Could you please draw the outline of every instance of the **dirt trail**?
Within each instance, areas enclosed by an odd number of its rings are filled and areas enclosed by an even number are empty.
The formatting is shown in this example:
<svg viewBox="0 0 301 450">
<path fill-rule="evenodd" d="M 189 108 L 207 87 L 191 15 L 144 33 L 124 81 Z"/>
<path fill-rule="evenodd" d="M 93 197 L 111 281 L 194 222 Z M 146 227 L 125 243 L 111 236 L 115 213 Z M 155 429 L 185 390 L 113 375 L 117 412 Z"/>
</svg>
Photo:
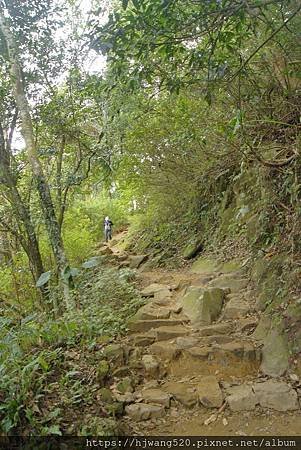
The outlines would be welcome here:
<svg viewBox="0 0 301 450">
<path fill-rule="evenodd" d="M 123 421 L 132 434 L 155 435 L 229 436 L 234 435 L 268 435 L 273 436 L 300 435 L 301 426 L 300 397 L 300 383 L 289 383 L 288 379 L 272 380 L 260 372 L 261 354 L 260 342 L 255 341 L 252 335 L 259 318 L 254 309 L 256 298 L 247 276 L 241 268 L 224 272 L 211 267 L 193 271 L 190 266 L 179 270 L 150 269 L 141 256 L 137 255 L 126 256 L 120 244 L 125 233 L 118 234 L 109 246 L 121 266 L 136 266 L 138 282 L 146 303 L 129 323 L 129 335 L 121 342 L 131 348 L 129 366 L 139 378 L 133 392 L 128 393 Z M 201 296 L 203 304 L 199 312 L 194 306 Z M 219 310 L 211 312 L 212 305 Z"/>
</svg>

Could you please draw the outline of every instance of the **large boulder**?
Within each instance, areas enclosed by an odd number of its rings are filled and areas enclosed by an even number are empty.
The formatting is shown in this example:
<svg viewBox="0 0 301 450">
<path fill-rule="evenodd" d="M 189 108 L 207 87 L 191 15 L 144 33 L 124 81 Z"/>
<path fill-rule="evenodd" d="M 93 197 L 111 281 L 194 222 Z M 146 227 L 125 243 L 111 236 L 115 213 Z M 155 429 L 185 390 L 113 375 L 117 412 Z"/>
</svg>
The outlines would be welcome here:
<svg viewBox="0 0 301 450">
<path fill-rule="evenodd" d="M 202 405 L 208 408 L 218 408 L 222 405 L 223 401 L 223 397 L 222 392 L 219 386 L 219 384 L 215 376 L 204 376 L 198 384 L 197 387 L 197 391 L 199 400 Z"/>
<path fill-rule="evenodd" d="M 224 292 L 222 289 L 216 288 L 204 290 L 203 288 L 197 287 L 191 287 L 184 296 L 182 300 L 182 310 L 185 315 L 191 320 L 192 325 L 196 326 L 203 325 L 208 325 L 217 319 L 222 309 L 224 297 Z"/>
<path fill-rule="evenodd" d="M 264 345 L 262 349 L 262 358 L 261 369 L 264 374 L 274 377 L 282 376 L 288 368 L 289 364 L 289 349 L 287 336 L 281 329 L 272 328 L 266 337 L 263 341 Z"/>
<path fill-rule="evenodd" d="M 253 387 L 255 394 L 257 397 L 258 401 L 262 407 L 270 408 L 282 412 L 291 410 L 295 410 L 299 409 L 298 401 L 298 397 L 296 391 L 283 381 L 269 380 L 262 383 L 255 383 Z"/>
</svg>

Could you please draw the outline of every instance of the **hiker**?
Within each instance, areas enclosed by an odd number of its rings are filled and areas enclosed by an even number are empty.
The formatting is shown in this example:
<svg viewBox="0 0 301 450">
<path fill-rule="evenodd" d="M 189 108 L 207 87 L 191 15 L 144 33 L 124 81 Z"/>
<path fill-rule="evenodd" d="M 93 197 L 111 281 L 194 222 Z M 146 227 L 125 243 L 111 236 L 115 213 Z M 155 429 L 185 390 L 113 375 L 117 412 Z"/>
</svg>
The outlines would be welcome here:
<svg viewBox="0 0 301 450">
<path fill-rule="evenodd" d="M 112 239 L 112 228 L 113 224 L 109 217 L 107 215 L 104 220 L 104 227 L 105 241 L 107 242 Z"/>
</svg>

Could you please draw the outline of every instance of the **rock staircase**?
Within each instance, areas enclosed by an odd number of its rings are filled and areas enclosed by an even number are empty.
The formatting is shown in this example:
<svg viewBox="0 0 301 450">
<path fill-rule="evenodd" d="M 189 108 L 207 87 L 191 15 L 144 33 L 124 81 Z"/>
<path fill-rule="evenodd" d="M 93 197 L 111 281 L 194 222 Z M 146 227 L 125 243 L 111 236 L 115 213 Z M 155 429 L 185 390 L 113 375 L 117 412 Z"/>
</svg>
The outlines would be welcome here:
<svg viewBox="0 0 301 450">
<path fill-rule="evenodd" d="M 212 413 L 208 420 L 214 422 L 220 413 L 227 407 L 232 411 L 252 411 L 256 408 L 269 408 L 276 411 L 295 411 L 300 409 L 298 397 L 298 380 L 292 383 L 267 377 L 260 372 L 262 356 L 261 345 L 253 336 L 253 332 L 258 322 L 258 316 L 254 308 L 256 299 L 252 287 L 243 270 L 237 266 L 230 272 L 218 270 L 212 263 L 206 265 L 204 260 L 198 270 L 192 266 L 191 283 L 179 283 L 175 284 L 151 283 L 141 290 L 141 294 L 145 299 L 145 304 L 128 323 L 129 333 L 128 337 L 121 345 L 124 356 L 124 361 L 134 378 L 130 378 L 128 390 L 115 392 L 118 400 L 124 402 L 125 412 L 130 421 L 141 422 L 149 420 L 168 419 L 174 405 L 178 408 L 192 408 L 207 409 Z M 144 281 L 148 278 L 143 270 L 139 273 Z M 138 267 L 144 262 L 146 258 L 140 257 Z M 122 268 L 127 264 L 122 258 Z"/>
</svg>

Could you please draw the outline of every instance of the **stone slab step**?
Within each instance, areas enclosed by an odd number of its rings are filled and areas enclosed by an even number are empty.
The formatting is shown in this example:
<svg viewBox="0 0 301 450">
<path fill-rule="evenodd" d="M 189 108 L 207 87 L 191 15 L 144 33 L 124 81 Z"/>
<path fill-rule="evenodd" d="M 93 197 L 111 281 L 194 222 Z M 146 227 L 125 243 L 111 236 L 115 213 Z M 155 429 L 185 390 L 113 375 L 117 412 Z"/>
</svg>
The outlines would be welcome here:
<svg viewBox="0 0 301 450">
<path fill-rule="evenodd" d="M 133 345 L 140 347 L 145 347 L 149 346 L 155 341 L 155 337 L 148 334 L 139 334 L 135 335 L 132 335 L 130 339 Z"/>
<path fill-rule="evenodd" d="M 232 341 L 232 342 L 220 344 L 214 344 L 210 347 L 211 346 L 197 346 L 187 349 L 183 353 L 185 354 L 201 360 L 207 360 L 214 361 L 222 365 L 226 365 L 230 364 L 234 360 L 239 360 L 251 362 L 257 362 L 259 365 L 261 354 L 260 350 L 256 349 L 251 343 L 242 341 Z"/>
<path fill-rule="evenodd" d="M 230 334 L 232 331 L 233 327 L 232 323 L 218 323 L 220 324 L 215 324 L 203 327 L 201 327 L 198 331 L 198 335 L 201 336 L 207 336 L 225 334 Z"/>
<path fill-rule="evenodd" d="M 172 326 L 168 325 L 170 326 L 162 326 L 154 330 L 153 332 L 157 341 L 163 341 L 178 338 L 176 337 L 186 336 L 191 333 L 191 330 L 181 325 L 176 325 Z"/>
<path fill-rule="evenodd" d="M 165 293 L 166 293 L 171 290 L 171 286 L 157 283 L 153 283 L 148 286 L 144 288 L 141 292 L 141 296 L 144 297 L 154 297 L 156 293 L 156 297 L 158 298 L 158 294 L 161 290 L 162 291 Z"/>
<path fill-rule="evenodd" d="M 163 341 L 164 342 L 156 342 L 152 344 L 149 348 L 150 353 L 163 360 L 172 360 L 177 359 L 177 358 L 181 353 L 181 349 L 175 344 Z"/>
<path fill-rule="evenodd" d="M 129 331 L 133 333 L 144 332 L 153 329 L 166 326 L 166 327 L 170 327 L 180 325 L 186 322 L 187 324 L 188 320 L 170 319 L 157 319 L 155 320 L 132 320 L 128 322 L 128 327 Z M 176 336 L 171 336 L 171 338 L 174 337 L 180 336 L 180 334 Z"/>
<path fill-rule="evenodd" d="M 171 313 L 170 309 L 156 306 L 157 305 L 147 304 L 138 310 L 134 317 L 134 320 L 152 320 L 163 319 L 167 319 L 169 318 Z"/>
<path fill-rule="evenodd" d="M 172 382 L 166 382 L 162 387 L 162 389 L 173 397 L 174 399 L 188 408 L 191 408 L 198 403 L 198 394 L 195 386 L 185 382 L 185 383 L 170 381 Z"/>
</svg>

